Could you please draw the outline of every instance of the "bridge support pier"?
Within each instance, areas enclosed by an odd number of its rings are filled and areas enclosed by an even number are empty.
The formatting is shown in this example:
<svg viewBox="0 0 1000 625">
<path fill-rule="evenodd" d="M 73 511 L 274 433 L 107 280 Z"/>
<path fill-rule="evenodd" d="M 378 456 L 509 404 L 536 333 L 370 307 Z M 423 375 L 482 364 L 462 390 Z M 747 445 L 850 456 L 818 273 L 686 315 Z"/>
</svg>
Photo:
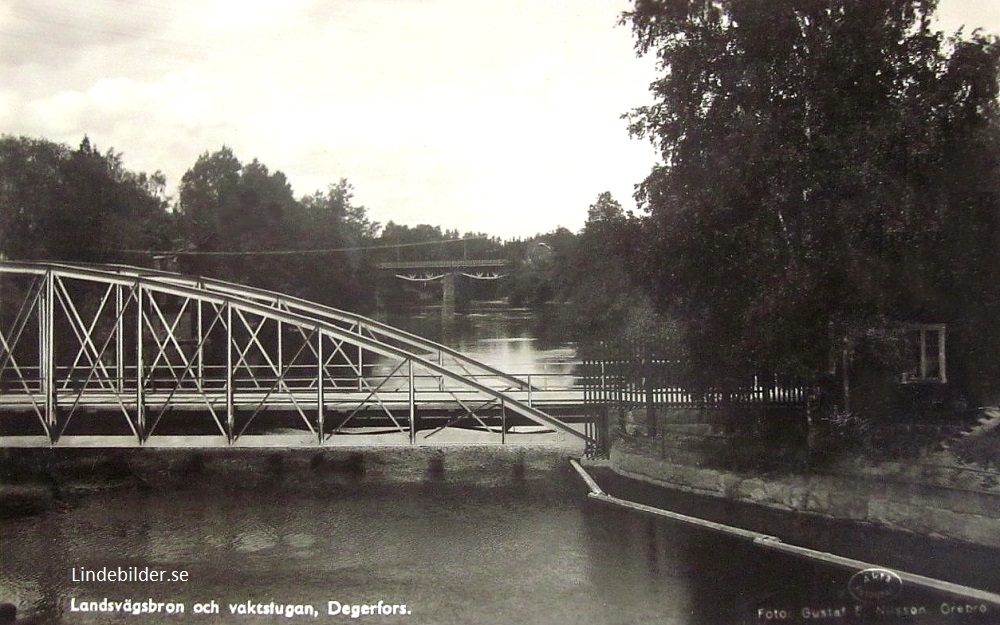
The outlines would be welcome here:
<svg viewBox="0 0 1000 625">
<path fill-rule="evenodd" d="M 442 279 L 442 314 L 451 315 L 455 314 L 456 304 L 456 300 L 457 276 L 455 272 L 449 272 L 444 275 Z"/>
</svg>

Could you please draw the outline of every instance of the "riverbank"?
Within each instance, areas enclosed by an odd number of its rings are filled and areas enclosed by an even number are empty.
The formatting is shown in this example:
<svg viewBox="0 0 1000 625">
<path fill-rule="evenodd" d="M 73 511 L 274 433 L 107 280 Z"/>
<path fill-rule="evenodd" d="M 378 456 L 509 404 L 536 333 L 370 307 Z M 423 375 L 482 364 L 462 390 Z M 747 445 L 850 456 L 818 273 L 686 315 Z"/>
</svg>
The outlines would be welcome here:
<svg viewBox="0 0 1000 625">
<path fill-rule="evenodd" d="M 824 519 L 856 523 L 995 549 L 1000 548 L 1000 493 L 992 474 L 940 458 L 936 462 L 890 463 L 869 463 L 858 459 L 846 460 L 818 471 L 744 472 L 707 466 L 689 457 L 665 458 L 660 442 L 643 437 L 622 436 L 612 446 L 609 467 L 618 475 L 670 489 Z"/>
</svg>

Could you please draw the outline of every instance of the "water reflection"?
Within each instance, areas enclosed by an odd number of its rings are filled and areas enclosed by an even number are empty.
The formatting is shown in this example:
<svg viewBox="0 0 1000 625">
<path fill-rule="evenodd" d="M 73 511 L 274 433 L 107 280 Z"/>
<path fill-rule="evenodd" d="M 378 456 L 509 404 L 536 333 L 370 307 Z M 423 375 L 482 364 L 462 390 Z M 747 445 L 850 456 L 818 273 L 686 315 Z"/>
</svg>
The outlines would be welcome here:
<svg viewBox="0 0 1000 625">
<path fill-rule="evenodd" d="M 573 371 L 576 360 L 576 346 L 567 340 L 546 338 L 553 333 L 545 331 L 543 320 L 529 310 L 481 307 L 471 309 L 468 313 L 453 316 L 443 315 L 438 308 L 422 308 L 386 316 L 382 320 L 397 327 L 444 344 L 505 372 L 523 377 L 531 375 L 533 384 L 540 388 L 564 388 L 573 386 L 576 381 Z M 397 363 L 383 359 L 382 366 L 391 368 Z M 384 375 L 388 370 L 379 369 Z"/>
<path fill-rule="evenodd" d="M 683 587 L 667 589 L 618 543 L 620 520 L 602 524 L 600 512 L 588 511 L 575 484 L 512 479 L 500 486 L 486 487 L 438 482 L 406 487 L 373 484 L 363 490 L 288 495 L 261 486 L 237 492 L 208 484 L 174 493 L 122 493 L 101 495 L 75 509 L 31 521 L 3 522 L 1 596 L 56 622 L 93 623 L 109 621 L 99 615 L 66 614 L 69 598 L 146 596 L 190 603 L 214 596 L 219 602 L 253 600 L 320 602 L 338 598 L 347 601 L 400 601 L 416 607 L 412 623 L 608 623 L 632 614 L 642 622 L 687 623 L 662 616 L 683 613 L 687 594 Z M 71 584 L 70 568 L 132 565 L 188 569 L 193 582 L 167 589 L 149 584 Z M 121 535 L 120 523 L 128 523 L 138 531 Z"/>
<path fill-rule="evenodd" d="M 553 469 L 540 478 L 537 471 L 519 479 L 508 474 L 487 486 L 441 480 L 404 484 L 363 481 L 353 485 L 310 484 L 294 474 L 280 479 L 235 476 L 174 491 L 103 493 L 74 508 L 35 519 L 0 521 L 0 601 L 10 601 L 52 623 L 126 622 L 108 615 L 68 613 L 69 600 L 145 598 L 193 603 L 214 598 L 222 604 L 249 600 L 310 603 L 323 608 L 327 600 L 404 602 L 415 610 L 407 623 L 570 623 L 581 625 L 616 623 L 661 623 L 667 625 L 760 624 L 759 610 L 821 608 L 849 604 L 846 573 L 762 550 L 749 543 L 588 501 L 575 476 Z M 133 566 L 189 570 L 191 582 L 177 585 L 71 583 L 71 567 Z M 935 607 L 934 600 L 911 594 L 905 600 Z M 230 622 L 225 615 L 198 618 L 203 623 Z M 176 622 L 167 617 L 143 616 L 144 623 Z M 265 623 L 272 617 L 245 617 L 240 622 Z M 897 618 L 872 622 L 908 622 Z"/>
</svg>

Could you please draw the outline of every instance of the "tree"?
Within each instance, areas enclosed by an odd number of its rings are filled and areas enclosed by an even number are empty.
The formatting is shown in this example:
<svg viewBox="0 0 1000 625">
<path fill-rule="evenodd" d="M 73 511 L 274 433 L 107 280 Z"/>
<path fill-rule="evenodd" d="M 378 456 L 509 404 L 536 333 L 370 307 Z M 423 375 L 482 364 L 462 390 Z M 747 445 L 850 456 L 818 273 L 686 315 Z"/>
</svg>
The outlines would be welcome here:
<svg viewBox="0 0 1000 625">
<path fill-rule="evenodd" d="M 14 259 L 50 259 L 98 262 L 136 262 L 135 250 L 168 249 L 173 225 L 166 211 L 165 180 L 159 172 L 149 175 L 125 169 L 121 156 L 112 150 L 102 153 L 85 137 L 77 150 L 47 140 L 25 137 L 3 136 L 0 140 L 0 253 Z"/>
<path fill-rule="evenodd" d="M 572 268 L 575 254 L 578 247 L 577 236 L 565 228 L 561 227 L 553 231 L 533 237 L 527 240 L 514 243 L 508 246 L 507 258 L 513 264 L 503 287 L 509 303 L 514 306 L 523 306 L 536 307 L 551 301 L 562 301 L 563 292 L 569 284 L 566 272 Z"/>
<path fill-rule="evenodd" d="M 866 330 L 922 315 L 960 315 L 973 309 L 980 294 L 969 289 L 986 284 L 975 258 L 997 243 L 996 216 L 1000 206 L 996 190 L 998 45 L 994 39 L 981 36 L 946 38 L 929 27 L 936 2 L 929 0 L 639 0 L 622 21 L 632 26 L 638 52 L 656 54 L 660 75 L 651 87 L 655 102 L 630 113 L 631 132 L 652 140 L 663 158 L 642 184 L 637 198 L 649 213 L 645 226 L 651 246 L 643 267 L 658 306 L 684 320 L 695 364 L 715 370 L 767 366 L 813 373 L 827 369 L 830 354 Z M 964 189 L 949 180 L 955 169 L 969 168 L 986 177 Z M 990 297 L 997 296 L 997 270 L 990 268 Z"/>
<path fill-rule="evenodd" d="M 588 209 L 588 218 L 582 231 L 577 237 L 571 255 L 562 264 L 558 279 L 561 286 L 559 298 L 567 303 L 564 319 L 585 352 L 599 342 L 616 343 L 626 340 L 644 339 L 662 346 L 665 333 L 671 324 L 653 311 L 649 296 L 641 287 L 640 272 L 635 270 L 636 263 L 641 263 L 645 241 L 640 222 L 630 211 L 627 215 L 620 203 L 607 191 L 600 193 Z"/>
<path fill-rule="evenodd" d="M 599 194 L 587 211 L 588 218 L 582 231 L 575 234 L 564 228 L 509 245 L 508 257 L 512 262 L 512 269 L 505 286 L 510 304 L 536 307 L 548 303 L 559 304 L 547 309 L 546 314 L 555 316 L 567 338 L 576 341 L 582 354 L 590 354 L 599 342 L 619 342 L 623 340 L 653 339 L 659 348 L 672 338 L 673 325 L 654 311 L 648 293 L 643 290 L 639 282 L 641 272 L 633 271 L 633 265 L 642 262 L 646 243 L 640 220 L 630 213 L 626 214 L 621 205 L 608 191 Z"/>
<path fill-rule="evenodd" d="M 246 165 L 242 164 L 227 146 L 215 152 L 202 154 L 181 179 L 178 212 L 185 225 L 190 251 L 204 255 L 186 257 L 184 270 L 193 273 L 204 274 L 278 290 L 288 290 L 295 281 L 289 263 L 277 263 L 258 253 L 286 249 L 295 241 L 288 217 L 296 213 L 298 207 L 290 186 L 282 172 L 271 173 L 266 166 L 255 160 Z"/>
<path fill-rule="evenodd" d="M 302 199 L 302 203 L 312 220 L 311 225 L 330 231 L 326 238 L 333 239 L 339 237 L 345 245 L 359 246 L 373 241 L 378 235 L 381 225 L 369 219 L 365 207 L 353 204 L 354 187 L 345 179 L 341 179 L 338 183 L 330 185 L 325 193 L 317 192 Z M 334 230 L 338 231 L 336 235 L 332 234 Z"/>
<path fill-rule="evenodd" d="M 380 226 L 368 218 L 366 208 L 353 204 L 353 188 L 345 178 L 330 186 L 325 193 L 317 192 L 301 200 L 303 214 L 298 228 L 301 247 L 319 250 L 340 250 L 327 253 L 303 255 L 300 259 L 303 281 L 307 283 L 303 296 L 318 301 L 328 301 L 342 307 L 368 309 L 374 305 L 374 272 L 367 247 L 373 246 Z"/>
<path fill-rule="evenodd" d="M 618 222 L 624 219 L 625 215 L 621 204 L 614 199 L 610 192 L 606 191 L 599 194 L 597 200 L 588 208 L 587 227 L 601 222 L 610 223 Z"/>
<path fill-rule="evenodd" d="M 178 211 L 186 226 L 188 249 L 181 254 L 184 271 L 208 275 L 261 287 L 348 309 L 369 308 L 374 298 L 361 282 L 367 275 L 361 249 L 370 243 L 379 226 L 369 220 L 364 207 L 352 204 L 353 189 L 345 179 L 331 185 L 325 193 L 318 192 L 297 201 L 284 173 L 271 170 L 256 159 L 247 164 L 242 164 L 229 147 L 224 147 L 215 152 L 203 154 L 182 178 Z"/>
</svg>

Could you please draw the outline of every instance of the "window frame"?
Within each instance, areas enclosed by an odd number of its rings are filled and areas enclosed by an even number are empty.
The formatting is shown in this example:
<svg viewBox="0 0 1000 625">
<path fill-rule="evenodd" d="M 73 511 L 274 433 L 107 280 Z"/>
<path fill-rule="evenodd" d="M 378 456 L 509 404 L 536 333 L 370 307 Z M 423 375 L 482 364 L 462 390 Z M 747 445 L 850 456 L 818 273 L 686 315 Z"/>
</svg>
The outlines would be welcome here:
<svg viewBox="0 0 1000 625">
<path fill-rule="evenodd" d="M 913 375 L 909 372 L 904 372 L 901 377 L 901 383 L 906 384 L 935 383 L 947 384 L 946 351 L 946 323 L 924 323 L 922 324 L 908 324 L 903 331 L 907 333 L 915 332 L 919 335 L 919 352 L 918 375 Z M 928 374 L 934 359 L 929 357 L 928 346 L 928 335 L 933 332 L 937 335 L 936 347 L 937 361 L 937 374 L 932 376 Z"/>
</svg>

